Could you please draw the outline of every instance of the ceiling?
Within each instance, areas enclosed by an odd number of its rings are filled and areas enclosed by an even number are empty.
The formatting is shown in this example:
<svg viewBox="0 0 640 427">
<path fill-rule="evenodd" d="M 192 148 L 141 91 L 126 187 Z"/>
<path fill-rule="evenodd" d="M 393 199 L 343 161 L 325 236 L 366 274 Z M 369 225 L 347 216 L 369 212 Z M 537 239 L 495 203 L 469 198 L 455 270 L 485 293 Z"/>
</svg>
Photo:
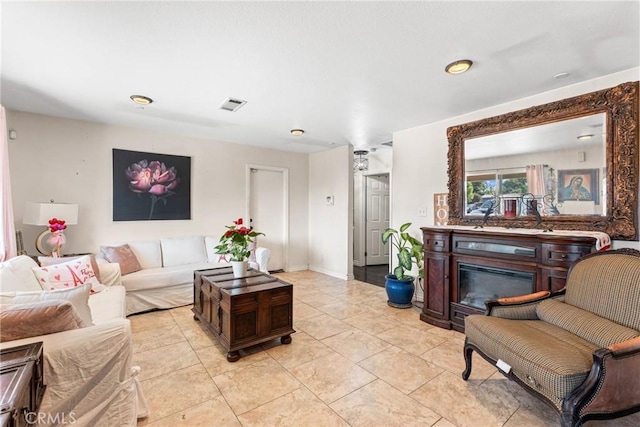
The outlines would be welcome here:
<svg viewBox="0 0 640 427">
<path fill-rule="evenodd" d="M 2 48 L 0 100 L 7 109 L 153 130 L 171 134 L 306 153 L 349 144 L 357 148 L 373 148 L 392 139 L 392 132 L 425 124 L 639 66 L 640 50 L 640 2 L 634 1 L 416 2 L 1 2 Z M 471 59 L 475 64 L 466 74 L 446 75 L 444 66 L 457 59 Z M 217 108 L 228 96 L 248 101 L 235 113 Z M 128 98 L 135 93 L 152 97 L 154 103 L 141 109 Z M 298 138 L 288 132 L 297 127 L 307 132 Z M 556 73 L 570 73 L 566 79 L 553 79 Z"/>
</svg>

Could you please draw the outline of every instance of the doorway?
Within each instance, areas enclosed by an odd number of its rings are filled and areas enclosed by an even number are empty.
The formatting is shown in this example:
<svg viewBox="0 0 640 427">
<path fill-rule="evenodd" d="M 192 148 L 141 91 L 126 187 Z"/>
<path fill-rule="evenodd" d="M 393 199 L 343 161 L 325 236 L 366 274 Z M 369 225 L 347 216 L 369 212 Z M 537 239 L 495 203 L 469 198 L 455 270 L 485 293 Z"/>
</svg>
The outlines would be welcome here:
<svg viewBox="0 0 640 427">
<path fill-rule="evenodd" d="M 390 189 L 388 173 L 381 173 L 362 176 L 362 188 L 360 200 L 362 205 L 360 210 L 355 210 L 361 212 L 362 224 L 360 228 L 363 232 L 360 240 L 364 249 L 358 265 L 354 265 L 354 275 L 356 279 L 362 281 L 384 287 L 384 277 L 389 271 L 389 244 L 383 244 L 381 238 L 385 229 L 389 227 L 390 211 Z"/>
<path fill-rule="evenodd" d="M 389 263 L 389 244 L 383 244 L 381 239 L 384 231 L 389 227 L 390 205 L 389 178 L 388 174 L 373 175 L 365 176 L 365 245 L 366 249 L 365 254 L 365 266 L 381 265 Z"/>
<path fill-rule="evenodd" d="M 267 268 L 269 272 L 286 271 L 287 267 L 288 234 L 289 230 L 288 223 L 289 202 L 288 197 L 289 192 L 288 169 L 275 167 L 255 165 L 247 165 L 247 216 L 256 230 L 265 234 L 257 237 L 258 246 L 268 248 L 271 252 Z"/>
</svg>

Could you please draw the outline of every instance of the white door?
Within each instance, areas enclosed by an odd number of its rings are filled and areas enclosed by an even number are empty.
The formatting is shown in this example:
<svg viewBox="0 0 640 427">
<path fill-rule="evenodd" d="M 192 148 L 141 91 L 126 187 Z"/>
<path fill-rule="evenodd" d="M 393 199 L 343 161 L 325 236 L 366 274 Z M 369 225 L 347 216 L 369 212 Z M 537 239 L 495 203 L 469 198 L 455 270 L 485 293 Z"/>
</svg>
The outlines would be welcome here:
<svg viewBox="0 0 640 427">
<path fill-rule="evenodd" d="M 249 217 L 252 221 L 251 224 L 255 230 L 266 234 L 257 238 L 258 246 L 270 249 L 271 253 L 268 265 L 268 270 L 273 271 L 285 268 L 285 261 L 286 223 L 288 219 L 285 214 L 285 202 L 286 198 L 285 175 L 283 170 L 263 169 L 258 166 L 250 168 L 249 179 Z"/>
<path fill-rule="evenodd" d="M 365 237 L 366 242 L 365 265 L 380 265 L 389 263 L 389 243 L 383 245 L 381 238 L 382 234 L 389 226 L 390 205 L 389 186 L 389 174 L 376 175 L 366 176 L 366 215 L 365 219 L 366 223 L 365 228 L 366 232 Z"/>
</svg>

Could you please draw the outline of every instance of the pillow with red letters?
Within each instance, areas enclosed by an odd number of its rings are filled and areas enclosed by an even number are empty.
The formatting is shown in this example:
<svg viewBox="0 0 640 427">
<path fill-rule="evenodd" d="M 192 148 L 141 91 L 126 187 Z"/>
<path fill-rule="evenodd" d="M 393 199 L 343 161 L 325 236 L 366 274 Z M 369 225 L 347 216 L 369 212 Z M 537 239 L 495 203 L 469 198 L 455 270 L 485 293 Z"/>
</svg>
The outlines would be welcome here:
<svg viewBox="0 0 640 427">
<path fill-rule="evenodd" d="M 100 284 L 92 267 L 90 256 L 87 255 L 58 264 L 41 267 L 33 267 L 32 269 L 38 280 L 43 290 L 69 289 L 87 284 L 91 284 L 91 293 L 99 292 L 106 288 L 104 285 Z"/>
<path fill-rule="evenodd" d="M 54 257 L 38 256 L 38 262 L 41 267 L 45 267 L 75 260 L 79 258 L 84 255 L 69 257 L 70 256 L 61 257 Z M 96 260 L 94 255 L 90 254 L 88 256 L 90 257 L 92 269 L 93 269 L 97 279 L 99 283 L 101 283 L 100 274 L 99 268 Z"/>
</svg>

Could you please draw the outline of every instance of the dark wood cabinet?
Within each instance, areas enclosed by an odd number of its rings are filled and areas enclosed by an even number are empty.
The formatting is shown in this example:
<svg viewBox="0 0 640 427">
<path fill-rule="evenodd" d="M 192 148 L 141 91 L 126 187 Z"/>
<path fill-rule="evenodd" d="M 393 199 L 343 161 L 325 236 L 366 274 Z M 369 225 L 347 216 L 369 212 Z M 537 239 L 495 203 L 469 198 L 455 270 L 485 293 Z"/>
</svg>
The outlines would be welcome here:
<svg viewBox="0 0 640 427">
<path fill-rule="evenodd" d="M 254 345 L 277 338 L 285 345 L 291 342 L 291 334 L 295 332 L 293 328 L 293 286 L 272 276 L 250 269 L 244 278 L 234 278 L 231 266 L 194 272 L 194 305 L 193 310 L 195 318 L 201 321 L 217 338 L 227 351 L 227 360 L 234 362 L 240 358 L 239 350 Z"/>
<path fill-rule="evenodd" d="M 423 239 L 425 276 L 424 303 L 420 319 L 426 322 L 447 329 L 464 330 L 464 319 L 468 314 L 483 313 L 485 300 L 508 296 L 514 296 L 543 290 L 556 291 L 564 287 L 569 267 L 578 258 L 595 250 L 595 238 L 587 235 L 569 235 L 565 232 L 560 234 L 502 229 L 494 230 L 460 226 L 456 227 L 422 227 Z"/>
<path fill-rule="evenodd" d="M 42 342 L 4 349 L 0 353 L 0 419 L 2 427 L 28 426 L 37 420 L 37 411 L 40 405 L 45 389 L 43 381 L 43 361 Z"/>
<path fill-rule="evenodd" d="M 425 283 L 430 284 L 424 288 L 425 295 L 423 309 L 423 313 L 429 316 L 433 324 L 445 328 L 449 327 L 449 288 L 449 258 L 448 254 L 433 253 L 427 258 L 425 257 L 424 265 Z"/>
</svg>

